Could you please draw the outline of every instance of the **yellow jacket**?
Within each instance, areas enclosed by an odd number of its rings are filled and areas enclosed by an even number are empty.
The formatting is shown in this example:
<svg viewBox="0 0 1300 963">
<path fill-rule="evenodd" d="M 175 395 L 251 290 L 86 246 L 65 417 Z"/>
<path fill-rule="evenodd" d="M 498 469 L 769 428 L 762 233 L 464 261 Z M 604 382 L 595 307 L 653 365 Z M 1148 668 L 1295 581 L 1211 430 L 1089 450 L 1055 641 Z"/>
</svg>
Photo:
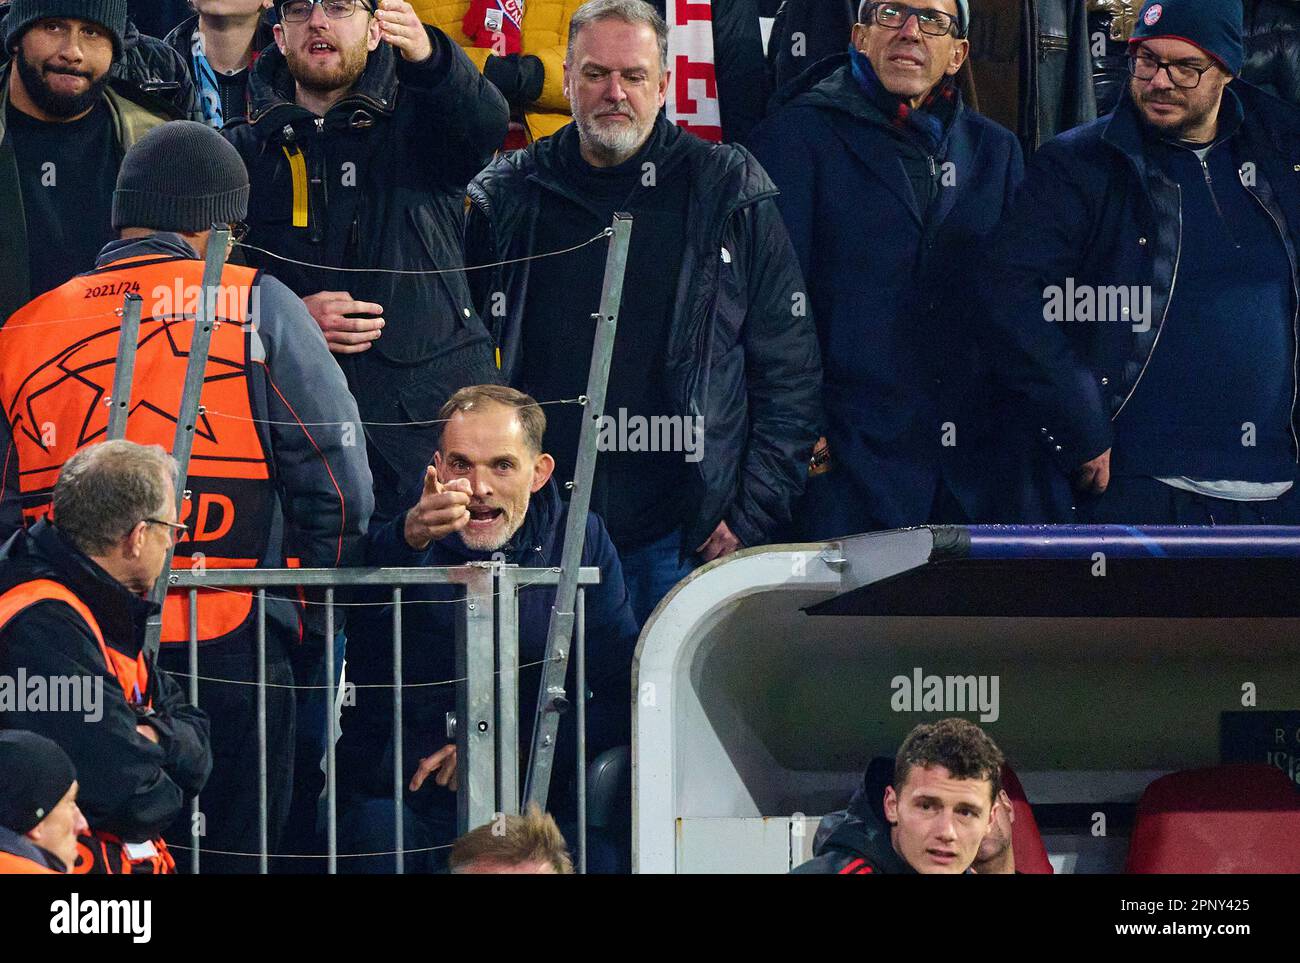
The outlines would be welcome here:
<svg viewBox="0 0 1300 963">
<path fill-rule="evenodd" d="M 544 68 L 544 81 L 541 95 L 526 113 L 525 119 L 530 139 L 538 139 L 553 133 L 571 120 L 570 106 L 562 91 L 564 59 L 570 18 L 584 0 L 524 0 L 524 14 L 521 35 L 521 55 L 534 55 L 542 61 Z M 469 0 L 411 0 L 413 8 L 422 21 L 438 28 L 459 44 L 481 72 L 491 49 L 473 46 L 463 31 L 462 22 L 470 6 Z"/>
</svg>

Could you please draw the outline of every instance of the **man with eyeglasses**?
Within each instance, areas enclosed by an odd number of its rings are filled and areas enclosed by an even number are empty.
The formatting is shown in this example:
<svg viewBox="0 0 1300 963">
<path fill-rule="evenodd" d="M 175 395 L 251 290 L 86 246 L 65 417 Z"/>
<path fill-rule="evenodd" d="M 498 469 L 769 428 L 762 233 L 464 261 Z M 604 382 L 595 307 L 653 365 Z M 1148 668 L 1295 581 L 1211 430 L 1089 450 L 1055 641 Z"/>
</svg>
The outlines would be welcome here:
<svg viewBox="0 0 1300 963">
<path fill-rule="evenodd" d="M 1002 217 L 1023 171 L 1021 152 L 1015 135 L 966 107 L 954 78 L 969 53 L 970 8 L 964 0 L 932 0 L 925 6 L 867 0 L 861 4 L 849 52 L 820 61 L 783 92 L 780 104 L 752 136 L 753 151 L 781 190 L 777 199 L 807 280 L 809 305 L 820 336 L 824 369 L 825 436 L 814 453 L 807 491 L 796 517 L 803 537 L 815 539 L 935 522 L 963 522 L 983 515 L 974 473 L 989 433 L 966 325 L 974 255 Z"/>
<path fill-rule="evenodd" d="M 1150 0 L 1141 7 L 1130 45 L 1131 83 L 1112 114 L 1058 137 L 1038 153 L 1014 210 L 993 244 L 983 294 L 990 348 L 1005 386 L 1023 402 L 1018 413 L 1057 468 L 1049 498 L 1020 498 L 1024 520 L 1138 524 L 1294 524 L 1300 521 L 1296 491 L 1296 403 L 1297 244 L 1300 239 L 1300 112 L 1237 78 L 1243 61 L 1241 4 L 1236 0 Z M 1012 486 L 1024 497 L 1038 485 L 1030 475 Z"/>
<path fill-rule="evenodd" d="M 180 685 L 143 651 L 145 623 L 158 608 L 146 597 L 164 567 L 172 537 L 188 527 L 176 520 L 177 463 L 159 446 L 116 440 L 83 447 L 63 464 L 51 495 L 57 516 L 14 534 L 0 549 L 0 678 L 44 680 L 51 698 L 57 690 L 92 694 L 77 704 L 38 703 L 31 698 L 0 713 L 0 730 L 29 730 L 58 744 L 72 761 L 80 787 L 76 802 L 82 812 L 75 849 L 77 873 L 170 873 L 175 865 L 161 834 L 205 785 L 213 765 L 208 715 L 189 704 Z"/>
<path fill-rule="evenodd" d="M 226 126 L 225 133 L 243 156 L 251 177 L 248 262 L 275 274 L 306 302 L 356 397 L 365 426 L 380 519 L 396 515 L 399 495 L 428 466 L 437 444 L 436 412 L 458 387 L 498 380 L 488 331 L 474 310 L 463 269 L 461 231 L 466 183 L 488 162 L 504 138 L 508 121 L 507 103 L 455 43 L 435 28 L 423 25 L 406 0 L 280 0 L 274 45 L 260 56 L 250 78 L 251 107 L 246 121 Z"/>
</svg>

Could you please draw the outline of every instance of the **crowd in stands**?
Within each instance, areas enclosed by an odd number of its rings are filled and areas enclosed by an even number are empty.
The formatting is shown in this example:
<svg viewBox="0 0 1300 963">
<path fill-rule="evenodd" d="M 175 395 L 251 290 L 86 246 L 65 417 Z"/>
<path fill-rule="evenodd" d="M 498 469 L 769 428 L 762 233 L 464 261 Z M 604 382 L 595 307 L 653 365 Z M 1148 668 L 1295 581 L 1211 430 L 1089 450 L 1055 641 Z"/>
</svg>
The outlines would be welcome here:
<svg viewBox="0 0 1300 963">
<path fill-rule="evenodd" d="M 582 560 L 603 577 L 587 594 L 589 752 L 629 743 L 632 654 L 640 628 L 673 587 L 698 567 L 749 547 L 918 525 L 987 523 L 1300 524 L 1296 415 L 1300 305 L 1300 117 L 1278 56 L 1262 58 L 1263 12 L 1238 0 L 1147 0 L 1123 42 L 1123 90 L 1098 118 L 1083 15 L 1068 60 L 1037 60 L 1033 105 L 1007 85 L 1021 28 L 978 0 L 814 4 L 787 0 L 765 53 L 753 0 L 655 6 L 640 0 L 146 0 L 12 0 L 0 9 L 0 365 L 0 675 L 96 676 L 113 707 L 100 720 L 0 708 L 0 758 L 31 759 L 31 786 L 0 770 L 0 865 L 115 872 L 185 871 L 200 789 L 204 872 L 255 872 L 259 847 L 254 593 L 212 590 L 166 598 L 159 654 L 144 651 L 149 595 L 174 540 L 176 568 L 440 566 L 495 559 L 527 566 L 558 566 L 577 459 L 611 220 L 620 211 L 634 218 Z M 403 732 L 393 731 L 391 608 L 364 592 L 328 636 L 316 598 L 268 592 L 266 671 L 269 852 L 317 853 L 324 722 L 344 659 L 359 696 L 341 715 L 340 850 L 383 853 L 394 839 L 393 759 L 411 775 L 401 816 L 412 871 L 441 868 L 455 830 L 458 759 L 442 723 L 454 699 L 453 587 L 430 585 L 407 595 Z M 1001 754 L 980 729 L 951 720 L 909 736 L 888 779 L 831 831 L 809 872 L 1006 871 L 1012 808 L 1001 792 Z M 575 757 L 560 754 L 551 809 L 463 839 L 449 852 L 452 871 L 572 871 L 558 827 L 572 827 Z M 183 487 L 170 456 L 197 302 L 215 226 L 230 233 L 198 425 Z M 144 299 L 126 441 L 105 441 L 124 294 Z M 520 660 L 541 659 L 554 590 L 521 596 Z M 627 826 L 590 838 L 589 866 L 627 868 Z M 198 629 L 198 706 L 187 700 L 191 622 Z M 940 843 L 914 800 L 941 799 Z M 356 859 L 342 869 L 387 872 L 391 861 Z M 1285 23 L 1295 4 L 1271 3 L 1268 24 Z M 1268 91 L 1242 76 L 1267 61 Z"/>
</svg>

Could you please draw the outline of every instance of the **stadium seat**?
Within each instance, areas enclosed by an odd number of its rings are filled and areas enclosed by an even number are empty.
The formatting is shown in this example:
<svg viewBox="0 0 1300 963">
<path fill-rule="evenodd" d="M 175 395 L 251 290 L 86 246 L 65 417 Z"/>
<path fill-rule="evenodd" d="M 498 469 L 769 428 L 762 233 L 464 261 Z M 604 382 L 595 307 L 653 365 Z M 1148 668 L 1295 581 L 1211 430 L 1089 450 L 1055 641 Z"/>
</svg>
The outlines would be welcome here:
<svg viewBox="0 0 1300 963">
<path fill-rule="evenodd" d="M 1126 870 L 1130 873 L 1300 873 L 1300 792 L 1281 770 L 1264 764 L 1237 764 L 1173 773 L 1153 781 L 1143 794 L 1138 806 Z"/>
<path fill-rule="evenodd" d="M 1009 765 L 1004 764 L 1002 771 L 1003 786 L 1011 800 L 1015 817 L 1012 829 L 1012 840 L 1015 856 L 1016 872 L 1022 874 L 1054 874 L 1035 818 L 1020 781 Z"/>
</svg>

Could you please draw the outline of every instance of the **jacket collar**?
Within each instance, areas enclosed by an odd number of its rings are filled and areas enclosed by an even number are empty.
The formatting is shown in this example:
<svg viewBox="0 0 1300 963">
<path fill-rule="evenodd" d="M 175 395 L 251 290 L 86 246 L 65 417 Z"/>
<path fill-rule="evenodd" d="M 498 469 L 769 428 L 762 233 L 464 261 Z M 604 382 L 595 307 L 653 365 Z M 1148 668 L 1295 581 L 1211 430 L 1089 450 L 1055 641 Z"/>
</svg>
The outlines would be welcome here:
<svg viewBox="0 0 1300 963">
<path fill-rule="evenodd" d="M 187 66 L 190 62 L 194 38 L 197 32 L 199 17 L 195 14 L 181 22 L 166 35 L 163 41 L 180 53 L 185 58 Z M 255 64 L 267 47 L 275 42 L 272 28 L 263 16 L 258 23 L 253 40 L 254 53 L 253 58 Z"/>
<path fill-rule="evenodd" d="M 1104 124 L 1102 140 L 1125 155 L 1139 171 L 1146 172 L 1148 168 L 1147 141 L 1151 136 L 1127 87 L 1120 101 Z M 1226 139 L 1237 134 L 1248 122 L 1247 108 L 1242 99 L 1242 95 L 1249 97 L 1253 88 L 1241 81 L 1233 81 L 1225 90 L 1220 109 L 1220 130 L 1215 142 Z"/>
<path fill-rule="evenodd" d="M 894 849 L 888 826 L 878 821 L 872 813 L 850 815 L 825 841 L 818 855 L 833 848 L 865 859 L 879 872 L 886 874 L 917 874 L 916 870 Z"/>
<path fill-rule="evenodd" d="M 56 855 L 38 846 L 26 837 L 0 825 L 0 851 L 26 859 L 60 873 L 65 873 L 69 870 Z"/>
<path fill-rule="evenodd" d="M 249 84 L 251 105 L 248 120 L 261 137 L 269 139 L 289 127 L 299 130 L 323 120 L 322 129 L 363 128 L 371 126 L 376 118 L 390 116 L 395 108 L 398 89 L 397 67 L 395 55 L 390 45 L 382 42 L 368 57 L 365 69 L 351 91 L 341 99 L 321 119 L 295 102 L 295 83 L 284 55 L 274 45 L 265 49 L 250 71 Z"/>
<path fill-rule="evenodd" d="M 167 232 L 159 232 L 145 237 L 118 239 L 108 242 L 98 255 L 96 262 L 96 270 L 112 263 L 139 257 L 150 257 L 165 256 L 170 258 L 199 259 L 197 251 L 178 234 Z"/>
</svg>

